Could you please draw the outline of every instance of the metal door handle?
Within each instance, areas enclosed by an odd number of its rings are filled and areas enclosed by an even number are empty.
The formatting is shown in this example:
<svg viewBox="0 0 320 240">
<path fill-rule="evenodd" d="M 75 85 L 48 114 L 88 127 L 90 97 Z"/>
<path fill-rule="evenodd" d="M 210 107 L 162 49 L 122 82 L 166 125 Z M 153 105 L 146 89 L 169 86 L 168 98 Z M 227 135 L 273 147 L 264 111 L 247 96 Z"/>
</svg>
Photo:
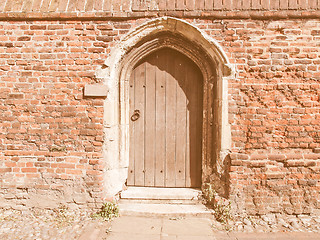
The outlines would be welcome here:
<svg viewBox="0 0 320 240">
<path fill-rule="evenodd" d="M 134 121 L 138 120 L 140 117 L 140 111 L 138 110 L 134 110 L 134 112 L 132 116 L 131 115 L 131 120 Z"/>
</svg>

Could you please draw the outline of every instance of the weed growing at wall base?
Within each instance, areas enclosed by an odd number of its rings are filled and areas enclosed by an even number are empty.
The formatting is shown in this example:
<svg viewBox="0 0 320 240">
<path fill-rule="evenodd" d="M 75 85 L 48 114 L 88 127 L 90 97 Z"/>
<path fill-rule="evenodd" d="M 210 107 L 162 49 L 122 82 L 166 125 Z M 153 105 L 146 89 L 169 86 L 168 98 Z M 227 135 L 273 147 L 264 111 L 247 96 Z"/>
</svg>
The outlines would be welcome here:
<svg viewBox="0 0 320 240">
<path fill-rule="evenodd" d="M 107 221 L 109 221 L 113 219 L 114 218 L 119 217 L 119 208 L 117 204 L 113 202 L 108 202 L 104 204 L 103 205 L 99 211 L 93 214 L 92 213 L 92 218 L 96 218 L 101 219 Z"/>
<path fill-rule="evenodd" d="M 204 198 L 206 199 L 206 203 L 214 210 L 214 215 L 216 220 L 222 223 L 227 225 L 229 220 L 233 219 L 231 212 L 231 203 L 230 201 L 219 196 L 218 195 L 216 191 L 214 189 L 214 185 L 212 184 L 207 183 L 204 188 L 203 191 Z"/>
</svg>

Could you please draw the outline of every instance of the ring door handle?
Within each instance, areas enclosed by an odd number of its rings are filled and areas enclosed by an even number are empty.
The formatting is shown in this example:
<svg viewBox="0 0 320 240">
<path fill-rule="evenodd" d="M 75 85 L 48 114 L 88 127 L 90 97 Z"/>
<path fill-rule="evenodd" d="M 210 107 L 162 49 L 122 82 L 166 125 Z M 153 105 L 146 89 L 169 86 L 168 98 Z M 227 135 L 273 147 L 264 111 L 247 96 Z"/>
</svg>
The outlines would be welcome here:
<svg viewBox="0 0 320 240">
<path fill-rule="evenodd" d="M 132 116 L 131 115 L 131 120 L 134 121 L 138 120 L 140 117 L 140 111 L 138 110 L 134 110 L 134 112 Z"/>
</svg>

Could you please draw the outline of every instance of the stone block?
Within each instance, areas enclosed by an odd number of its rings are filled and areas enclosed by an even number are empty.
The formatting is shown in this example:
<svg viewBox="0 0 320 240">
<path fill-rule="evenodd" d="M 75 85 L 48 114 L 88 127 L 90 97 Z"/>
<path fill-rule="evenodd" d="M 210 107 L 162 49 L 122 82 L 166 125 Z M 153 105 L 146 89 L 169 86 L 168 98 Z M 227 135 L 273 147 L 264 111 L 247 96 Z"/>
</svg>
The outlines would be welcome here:
<svg viewBox="0 0 320 240">
<path fill-rule="evenodd" d="M 84 96 L 89 97 L 107 97 L 108 91 L 109 90 L 107 85 L 101 84 L 86 84 L 84 90 Z"/>
</svg>

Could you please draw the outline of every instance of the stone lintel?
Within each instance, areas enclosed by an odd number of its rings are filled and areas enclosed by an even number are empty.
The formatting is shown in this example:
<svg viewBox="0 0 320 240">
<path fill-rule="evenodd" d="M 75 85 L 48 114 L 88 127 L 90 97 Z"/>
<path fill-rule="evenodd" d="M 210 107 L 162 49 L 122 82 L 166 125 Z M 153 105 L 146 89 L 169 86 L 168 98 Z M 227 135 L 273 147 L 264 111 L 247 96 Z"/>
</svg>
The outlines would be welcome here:
<svg viewBox="0 0 320 240">
<path fill-rule="evenodd" d="M 107 85 L 101 84 L 86 84 L 84 90 L 84 96 L 89 97 L 107 97 L 108 91 L 109 89 Z"/>
</svg>

